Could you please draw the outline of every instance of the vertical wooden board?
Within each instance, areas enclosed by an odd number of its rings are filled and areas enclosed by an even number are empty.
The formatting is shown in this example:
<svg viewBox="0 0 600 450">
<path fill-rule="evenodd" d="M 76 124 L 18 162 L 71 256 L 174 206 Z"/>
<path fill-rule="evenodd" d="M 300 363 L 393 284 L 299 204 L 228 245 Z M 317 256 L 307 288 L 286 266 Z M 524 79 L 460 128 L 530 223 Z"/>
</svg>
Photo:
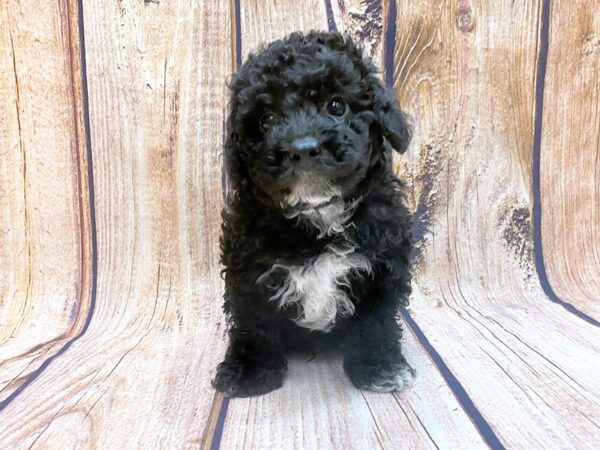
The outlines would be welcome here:
<svg viewBox="0 0 600 450">
<path fill-rule="evenodd" d="M 530 185 L 535 73 L 541 5 L 504 2 L 480 6 L 469 2 L 397 3 L 394 63 L 394 83 L 402 104 L 413 119 L 415 132 L 407 161 L 398 165 L 399 175 L 412 182 L 416 235 L 421 245 L 416 261 L 415 287 L 410 316 L 440 359 L 454 375 L 480 415 L 479 422 L 490 427 L 486 437 L 492 444 L 518 445 L 527 442 L 531 447 L 564 446 L 585 446 L 597 439 L 600 404 L 600 383 L 590 374 L 598 370 L 599 330 L 547 299 L 536 280 L 532 254 Z"/>
<path fill-rule="evenodd" d="M 387 4 L 385 1 L 373 0 L 335 0 L 331 2 L 332 13 L 336 29 L 340 32 L 350 35 L 359 45 L 363 46 L 364 50 L 373 60 L 374 64 L 378 67 L 383 68 L 384 64 L 384 47 L 385 43 L 384 34 L 384 27 L 387 15 Z"/>
<path fill-rule="evenodd" d="M 328 26 L 325 1 L 312 0 L 302 5 L 296 5 L 289 1 L 278 3 L 267 0 L 259 0 L 251 2 L 241 2 L 240 14 L 241 18 L 241 25 L 242 59 L 245 59 L 250 51 L 257 51 L 263 46 L 274 40 L 282 38 L 294 31 L 327 30 Z"/>
<path fill-rule="evenodd" d="M 82 206 L 87 200 L 87 193 L 81 191 L 84 183 L 80 178 L 81 162 L 85 148 L 79 137 L 77 86 L 79 73 L 73 74 L 71 37 L 66 2 L 54 2 L 41 9 L 39 2 L 22 2 L 6 1 L 0 8 L 0 187 L 0 401 L 8 396 L 45 360 L 56 351 L 62 341 L 77 332 L 79 311 L 86 309 L 88 300 L 87 279 L 89 268 L 88 243 L 84 235 L 88 232 L 88 223 L 81 213 Z"/>
<path fill-rule="evenodd" d="M 560 298 L 574 304 L 581 310 L 600 320 L 600 92 L 600 6 L 597 2 L 579 2 L 569 5 L 562 2 L 551 2 L 547 70 L 545 80 L 540 167 L 541 178 L 542 232 L 543 257 L 550 283 Z"/>
<path fill-rule="evenodd" d="M 2 411 L 0 439 L 5 447 L 36 446 L 45 448 L 82 447 L 115 448 L 169 448 L 196 447 L 210 437 L 207 427 L 215 393 L 210 384 L 211 371 L 222 356 L 224 342 L 218 255 L 219 216 L 221 205 L 221 182 L 220 159 L 225 103 L 224 79 L 232 70 L 231 12 L 229 2 L 213 1 L 198 2 L 83 2 L 98 254 L 96 299 L 89 315 L 89 327 Z"/>
<path fill-rule="evenodd" d="M 414 182 L 415 238 L 428 249 L 417 258 L 417 278 L 423 288 L 428 282 L 441 283 L 451 276 L 453 283 L 474 285 L 488 290 L 514 285 L 524 286 L 531 280 L 534 270 L 531 235 L 530 192 L 535 67 L 538 24 L 536 3 L 519 6 L 504 3 L 489 7 L 469 3 L 427 2 L 417 5 L 399 2 L 396 30 L 394 78 L 401 104 L 407 109 L 414 123 L 414 138 L 409 152 L 407 169 L 400 168 L 400 176 Z M 450 271 L 433 270 L 434 267 L 448 267 Z"/>
</svg>

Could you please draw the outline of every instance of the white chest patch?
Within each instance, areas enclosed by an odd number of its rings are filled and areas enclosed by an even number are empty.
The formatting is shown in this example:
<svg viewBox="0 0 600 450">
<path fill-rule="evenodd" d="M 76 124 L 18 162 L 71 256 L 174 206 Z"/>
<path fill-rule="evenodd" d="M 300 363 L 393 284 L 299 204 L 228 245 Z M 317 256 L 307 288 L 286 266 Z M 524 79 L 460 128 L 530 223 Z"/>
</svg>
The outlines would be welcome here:
<svg viewBox="0 0 600 450">
<path fill-rule="evenodd" d="M 334 325 L 337 317 L 351 316 L 354 312 L 354 305 L 341 287 L 349 285 L 349 275 L 353 273 L 371 273 L 371 267 L 367 258 L 360 254 L 356 253 L 352 247 L 342 249 L 330 246 L 309 265 L 294 265 L 276 264 L 266 273 L 259 280 L 268 275 L 274 270 L 283 269 L 288 272 L 284 282 L 270 299 L 278 302 L 281 308 L 294 304 L 300 306 L 300 312 L 295 321 L 298 325 L 312 330 L 329 331 Z"/>
</svg>

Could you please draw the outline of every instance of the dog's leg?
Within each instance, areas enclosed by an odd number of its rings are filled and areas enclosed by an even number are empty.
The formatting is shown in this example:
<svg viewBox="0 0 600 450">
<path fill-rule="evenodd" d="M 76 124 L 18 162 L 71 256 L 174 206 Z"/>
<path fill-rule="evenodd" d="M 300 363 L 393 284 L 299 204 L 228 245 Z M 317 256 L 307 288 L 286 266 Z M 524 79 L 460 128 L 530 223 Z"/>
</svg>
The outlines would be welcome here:
<svg viewBox="0 0 600 450">
<path fill-rule="evenodd" d="M 281 336 L 277 331 L 269 328 L 255 327 L 233 327 L 230 333 L 230 343 L 224 360 L 217 368 L 217 372 L 212 384 L 216 389 L 231 397 L 244 397 L 264 394 L 281 387 L 287 368 L 287 363 L 282 353 Z"/>
<path fill-rule="evenodd" d="M 398 391 L 413 384 L 415 372 L 408 364 L 401 352 L 400 338 L 401 334 L 401 328 L 395 317 L 395 307 L 391 304 L 380 303 L 362 305 L 351 319 L 344 343 L 344 369 L 355 386 L 360 389 L 384 392 Z"/>
</svg>

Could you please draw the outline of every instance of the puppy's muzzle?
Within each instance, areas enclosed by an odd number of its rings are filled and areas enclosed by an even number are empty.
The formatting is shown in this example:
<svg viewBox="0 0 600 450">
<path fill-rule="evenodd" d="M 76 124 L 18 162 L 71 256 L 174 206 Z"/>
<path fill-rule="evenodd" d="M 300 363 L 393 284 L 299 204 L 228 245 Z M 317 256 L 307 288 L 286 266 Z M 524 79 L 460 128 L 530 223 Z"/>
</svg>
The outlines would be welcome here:
<svg viewBox="0 0 600 450">
<path fill-rule="evenodd" d="M 305 136 L 305 137 L 294 139 L 289 146 L 288 151 L 288 155 L 291 162 L 298 167 L 306 167 L 311 165 L 320 158 L 321 151 L 319 143 L 315 137 L 309 136 Z"/>
</svg>

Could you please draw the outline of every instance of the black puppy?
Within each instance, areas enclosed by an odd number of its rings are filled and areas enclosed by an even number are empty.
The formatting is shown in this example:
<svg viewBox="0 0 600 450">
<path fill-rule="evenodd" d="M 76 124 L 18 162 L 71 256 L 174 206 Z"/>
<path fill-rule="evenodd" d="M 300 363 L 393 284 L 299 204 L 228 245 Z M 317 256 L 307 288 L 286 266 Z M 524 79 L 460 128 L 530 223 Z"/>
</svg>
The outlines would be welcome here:
<svg viewBox="0 0 600 450">
<path fill-rule="evenodd" d="M 403 204 L 402 183 L 391 173 L 391 151 L 386 151 L 385 140 L 398 152 L 405 152 L 410 139 L 410 130 L 392 91 L 385 91 L 375 67 L 350 38 L 337 33 L 294 33 L 251 56 L 230 83 L 231 99 L 225 148 L 225 163 L 231 189 L 223 213 L 221 249 L 225 280 L 224 309 L 231 322 L 229 346 L 224 361 L 218 366 L 213 385 L 228 396 L 247 396 L 265 393 L 281 387 L 287 366 L 284 352 L 324 340 L 340 344 L 346 373 L 358 388 L 385 391 L 399 390 L 412 382 L 414 373 L 400 352 L 401 327 L 396 320 L 400 303 L 406 304 L 410 289 L 409 259 L 411 250 L 410 215 Z"/>
</svg>

